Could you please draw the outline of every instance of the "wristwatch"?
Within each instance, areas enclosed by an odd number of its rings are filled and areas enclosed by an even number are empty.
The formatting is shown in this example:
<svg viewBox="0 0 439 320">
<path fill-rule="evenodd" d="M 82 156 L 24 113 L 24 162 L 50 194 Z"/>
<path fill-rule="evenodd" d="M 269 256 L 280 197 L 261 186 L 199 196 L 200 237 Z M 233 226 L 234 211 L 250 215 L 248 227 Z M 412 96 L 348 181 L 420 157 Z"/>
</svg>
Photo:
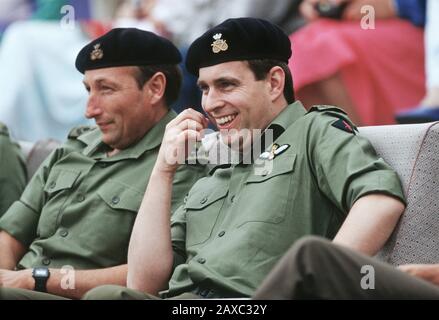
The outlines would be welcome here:
<svg viewBox="0 0 439 320">
<path fill-rule="evenodd" d="M 33 268 L 32 272 L 32 276 L 35 280 L 35 284 L 34 291 L 45 292 L 47 292 L 46 284 L 48 279 L 50 276 L 50 272 L 48 268 L 44 267 L 39 267 L 37 268 Z"/>
</svg>

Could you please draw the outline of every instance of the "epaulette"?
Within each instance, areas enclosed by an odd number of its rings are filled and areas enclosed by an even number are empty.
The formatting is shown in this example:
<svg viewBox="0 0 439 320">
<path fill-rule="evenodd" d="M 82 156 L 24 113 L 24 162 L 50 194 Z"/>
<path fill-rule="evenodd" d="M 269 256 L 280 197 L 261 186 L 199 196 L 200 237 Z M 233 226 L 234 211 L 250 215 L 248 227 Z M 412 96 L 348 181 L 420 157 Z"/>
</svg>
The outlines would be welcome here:
<svg viewBox="0 0 439 320">
<path fill-rule="evenodd" d="M 338 119 L 331 125 L 339 129 L 355 134 L 355 131 L 358 132 L 358 129 L 350 119 L 345 111 L 339 108 L 333 106 L 323 105 L 313 105 L 307 113 L 316 112 L 320 112 Z"/>
<path fill-rule="evenodd" d="M 8 136 L 9 138 L 9 131 L 6 125 L 0 122 L 0 135 Z"/>
<path fill-rule="evenodd" d="M 72 129 L 71 130 L 68 135 L 68 139 L 76 139 L 83 134 L 96 128 L 96 126 L 82 125 L 83 126 L 79 126 Z"/>
</svg>

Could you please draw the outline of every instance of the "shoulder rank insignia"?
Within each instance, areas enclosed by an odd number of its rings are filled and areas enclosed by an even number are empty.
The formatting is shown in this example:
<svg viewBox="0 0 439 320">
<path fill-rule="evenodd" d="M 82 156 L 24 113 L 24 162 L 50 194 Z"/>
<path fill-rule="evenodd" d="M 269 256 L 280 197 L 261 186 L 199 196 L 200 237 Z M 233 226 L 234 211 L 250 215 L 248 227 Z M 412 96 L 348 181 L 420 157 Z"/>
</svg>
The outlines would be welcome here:
<svg viewBox="0 0 439 320">
<path fill-rule="evenodd" d="M 220 51 L 224 51 L 228 50 L 228 45 L 226 42 L 226 40 L 221 39 L 222 34 L 220 33 L 218 33 L 214 35 L 213 38 L 215 41 L 211 44 L 213 53 L 219 53 Z"/>
<path fill-rule="evenodd" d="M 282 153 L 287 150 L 290 146 L 291 145 L 286 144 L 279 146 L 277 143 L 273 144 L 270 151 L 263 152 L 259 157 L 260 159 L 267 160 L 273 160 L 274 158 Z"/>
<path fill-rule="evenodd" d="M 332 123 L 333 128 L 334 127 L 340 129 L 349 133 L 351 133 L 355 135 L 355 132 L 351 125 L 345 120 L 341 119 L 339 119 Z"/>
<path fill-rule="evenodd" d="M 103 51 L 104 50 L 100 49 L 100 44 L 98 43 L 94 45 L 94 49 L 90 54 L 90 58 L 92 61 L 102 59 L 103 57 Z"/>
</svg>

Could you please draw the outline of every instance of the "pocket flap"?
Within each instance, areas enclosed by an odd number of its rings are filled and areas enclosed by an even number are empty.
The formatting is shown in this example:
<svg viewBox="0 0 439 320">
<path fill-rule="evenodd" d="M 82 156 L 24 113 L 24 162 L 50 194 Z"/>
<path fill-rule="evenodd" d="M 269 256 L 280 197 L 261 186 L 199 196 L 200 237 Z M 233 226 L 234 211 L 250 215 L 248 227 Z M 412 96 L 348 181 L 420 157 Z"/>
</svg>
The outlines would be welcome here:
<svg viewBox="0 0 439 320">
<path fill-rule="evenodd" d="M 251 175 L 247 178 L 246 183 L 256 183 L 265 181 L 279 175 L 285 174 L 293 171 L 296 159 L 296 154 L 290 154 L 287 156 L 286 154 L 283 158 L 276 161 L 276 159 L 272 161 L 271 165 L 266 168 L 256 168 L 257 172 Z M 267 162 L 271 160 L 266 160 Z"/>
<path fill-rule="evenodd" d="M 143 196 L 143 194 L 127 185 L 123 183 L 113 180 L 109 180 L 98 190 L 98 194 L 107 205 L 114 209 L 127 210 L 137 212 L 140 206 Z"/>
<path fill-rule="evenodd" d="M 49 176 L 47 181 L 44 187 L 44 191 L 48 193 L 53 193 L 60 190 L 67 189 L 71 188 L 77 179 L 80 174 L 80 171 L 60 170 L 53 170 Z"/>
<path fill-rule="evenodd" d="M 228 186 L 223 186 L 212 190 L 207 190 L 204 192 L 198 192 L 194 194 L 190 194 L 186 203 L 185 206 L 186 209 L 202 209 L 216 201 L 223 198 L 227 196 L 228 190 Z"/>
</svg>

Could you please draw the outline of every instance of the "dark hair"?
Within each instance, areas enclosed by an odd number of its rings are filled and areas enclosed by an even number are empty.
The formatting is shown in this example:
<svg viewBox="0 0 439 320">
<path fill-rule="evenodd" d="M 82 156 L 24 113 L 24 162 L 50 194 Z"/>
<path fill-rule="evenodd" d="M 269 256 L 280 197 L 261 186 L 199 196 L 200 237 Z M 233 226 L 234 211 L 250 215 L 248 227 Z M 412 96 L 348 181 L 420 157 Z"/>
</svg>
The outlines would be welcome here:
<svg viewBox="0 0 439 320">
<path fill-rule="evenodd" d="M 150 65 L 146 66 L 138 66 L 139 72 L 136 72 L 135 77 L 136 81 L 140 90 L 144 85 L 152 76 L 158 72 L 162 72 L 166 78 L 166 86 L 164 95 L 165 101 L 168 107 L 175 101 L 177 100 L 179 93 L 182 81 L 182 74 L 180 69 L 178 65 Z"/>
<path fill-rule="evenodd" d="M 257 80 L 261 80 L 265 79 L 268 73 L 274 66 L 278 66 L 282 68 L 285 74 L 284 96 L 289 105 L 295 101 L 293 82 L 291 72 L 287 64 L 284 62 L 268 59 L 259 59 L 257 60 L 248 60 L 249 67 L 252 72 Z"/>
</svg>

